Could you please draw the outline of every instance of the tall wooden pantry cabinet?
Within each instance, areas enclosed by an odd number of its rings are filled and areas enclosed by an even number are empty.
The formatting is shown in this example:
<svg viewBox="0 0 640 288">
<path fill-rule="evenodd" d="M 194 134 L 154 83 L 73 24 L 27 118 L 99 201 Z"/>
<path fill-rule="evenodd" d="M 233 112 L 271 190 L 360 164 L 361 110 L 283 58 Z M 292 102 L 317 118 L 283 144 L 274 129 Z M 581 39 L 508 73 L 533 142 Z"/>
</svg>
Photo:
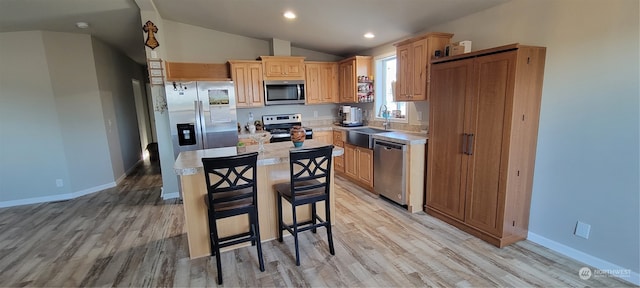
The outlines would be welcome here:
<svg viewBox="0 0 640 288">
<path fill-rule="evenodd" d="M 527 238 L 530 204 L 546 48 L 513 44 L 439 59 L 432 61 L 431 81 L 430 126 L 428 153 L 426 212 L 494 245 L 502 247 Z"/>
</svg>

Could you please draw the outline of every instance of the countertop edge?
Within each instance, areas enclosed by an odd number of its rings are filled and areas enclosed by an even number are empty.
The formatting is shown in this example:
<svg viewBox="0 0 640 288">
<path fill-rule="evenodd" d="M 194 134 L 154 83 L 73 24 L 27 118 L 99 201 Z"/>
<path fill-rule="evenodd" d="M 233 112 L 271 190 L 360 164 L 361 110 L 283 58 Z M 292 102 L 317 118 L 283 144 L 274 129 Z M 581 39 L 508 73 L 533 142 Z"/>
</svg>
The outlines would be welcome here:
<svg viewBox="0 0 640 288">
<path fill-rule="evenodd" d="M 222 148 L 216 148 L 181 152 L 174 164 L 173 169 L 175 174 L 179 176 L 184 176 L 199 174 L 203 170 L 201 159 L 203 157 L 212 157 L 237 155 L 237 147 L 226 147 Z M 275 165 L 283 163 L 288 163 L 289 159 L 288 151 L 292 148 L 288 146 L 292 142 L 275 143 L 265 144 L 265 149 L 274 148 L 274 151 L 261 153 L 257 161 L 257 166 L 264 166 Z M 340 156 L 344 154 L 344 149 L 340 147 L 334 147 L 332 157 Z M 259 145 L 251 145 L 246 147 L 242 153 L 256 152 Z M 321 142 L 316 142 L 308 146 L 303 146 L 303 148 L 324 146 L 328 144 Z"/>
</svg>

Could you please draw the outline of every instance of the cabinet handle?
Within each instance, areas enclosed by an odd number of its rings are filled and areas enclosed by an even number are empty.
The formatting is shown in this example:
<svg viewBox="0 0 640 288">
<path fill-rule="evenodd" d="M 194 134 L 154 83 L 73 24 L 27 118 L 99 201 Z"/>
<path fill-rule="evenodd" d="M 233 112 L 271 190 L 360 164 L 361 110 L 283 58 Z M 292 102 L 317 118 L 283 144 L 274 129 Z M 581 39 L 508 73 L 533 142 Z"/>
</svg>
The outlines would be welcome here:
<svg viewBox="0 0 640 288">
<path fill-rule="evenodd" d="M 469 139 L 468 139 L 467 143 L 469 146 L 467 150 L 467 155 L 473 155 L 473 150 L 474 134 L 472 133 L 467 135 Z"/>
<path fill-rule="evenodd" d="M 462 144 L 462 152 L 464 155 L 468 155 L 467 152 L 467 139 L 468 135 L 467 133 L 463 133 Z"/>
</svg>

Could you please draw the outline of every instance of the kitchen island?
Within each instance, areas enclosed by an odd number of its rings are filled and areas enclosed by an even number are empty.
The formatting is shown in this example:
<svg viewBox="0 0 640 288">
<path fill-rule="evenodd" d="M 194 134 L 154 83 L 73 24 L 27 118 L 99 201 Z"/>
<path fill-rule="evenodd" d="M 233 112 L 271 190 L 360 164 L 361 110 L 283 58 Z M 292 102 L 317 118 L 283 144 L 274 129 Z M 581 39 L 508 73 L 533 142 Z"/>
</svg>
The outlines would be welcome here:
<svg viewBox="0 0 640 288">
<path fill-rule="evenodd" d="M 206 197 L 207 193 L 201 157 L 217 157 L 228 156 L 258 151 L 258 145 L 245 146 L 243 151 L 238 152 L 238 148 L 232 147 L 218 148 L 181 152 L 176 160 L 174 167 L 175 173 L 180 176 L 184 211 L 190 258 L 192 259 L 210 255 L 210 242 L 207 215 Z M 294 149 L 292 142 L 265 143 L 265 150 L 259 154 L 257 162 L 258 215 L 260 227 L 261 238 L 262 242 L 277 238 L 278 233 L 277 216 L 277 194 L 273 188 L 274 184 L 289 181 L 289 150 Z M 218 220 L 218 229 L 221 237 L 248 231 L 248 217 L 244 215 Z M 332 163 L 331 184 L 330 210 L 334 211 L 335 196 L 334 173 Z M 328 144 L 312 139 L 307 139 L 302 148 L 310 148 L 324 146 Z M 310 209 L 297 208 L 299 219 L 310 219 Z M 291 222 L 290 205 L 283 204 L 283 215 L 285 222 Z M 340 147 L 334 147 L 333 157 L 342 155 L 345 151 Z M 317 206 L 319 216 L 325 219 L 323 202 Z M 226 250 L 248 245 L 249 243 L 228 247 Z M 336 214 L 332 212 L 334 221 Z"/>
</svg>

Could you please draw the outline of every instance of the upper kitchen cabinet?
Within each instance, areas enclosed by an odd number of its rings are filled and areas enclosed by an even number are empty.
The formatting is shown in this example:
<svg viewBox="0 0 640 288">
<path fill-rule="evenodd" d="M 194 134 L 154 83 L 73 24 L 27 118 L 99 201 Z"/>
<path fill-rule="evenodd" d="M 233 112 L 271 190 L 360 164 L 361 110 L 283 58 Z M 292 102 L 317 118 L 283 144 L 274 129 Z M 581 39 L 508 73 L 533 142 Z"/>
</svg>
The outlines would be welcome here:
<svg viewBox="0 0 640 288">
<path fill-rule="evenodd" d="M 263 67 L 261 61 L 259 61 L 229 60 L 232 79 L 234 81 L 236 98 L 236 108 L 257 107 L 264 106 L 264 95 L 263 76 Z"/>
<path fill-rule="evenodd" d="M 165 62 L 166 68 L 166 75 L 167 81 L 216 81 L 221 80 L 226 81 L 230 80 L 230 75 L 228 66 L 225 64 L 203 63 L 194 63 L 172 62 Z"/>
<path fill-rule="evenodd" d="M 432 69 L 429 132 L 426 212 L 486 241 L 500 247 L 525 239 L 528 233 L 529 214 L 536 148 L 543 76 L 546 48 L 514 44 L 435 60 Z"/>
<path fill-rule="evenodd" d="M 397 72 L 396 91 L 394 94 L 394 101 L 423 101 L 429 99 L 430 66 L 431 56 L 438 50 L 444 51 L 445 46 L 450 43 L 450 40 L 453 34 L 433 32 L 393 44 L 396 46 Z"/>
<path fill-rule="evenodd" d="M 360 103 L 358 95 L 358 76 L 364 76 L 368 77 L 373 74 L 372 61 L 373 57 L 369 56 L 353 56 L 339 62 L 339 76 L 338 80 L 339 86 L 339 103 Z"/>
<path fill-rule="evenodd" d="M 260 56 L 262 62 L 264 73 L 264 80 L 305 80 L 304 63 L 305 57 L 279 56 Z"/>
<path fill-rule="evenodd" d="M 305 82 L 306 104 L 321 104 L 338 103 L 338 64 L 335 62 L 305 62 L 305 71 L 306 77 Z"/>
</svg>

